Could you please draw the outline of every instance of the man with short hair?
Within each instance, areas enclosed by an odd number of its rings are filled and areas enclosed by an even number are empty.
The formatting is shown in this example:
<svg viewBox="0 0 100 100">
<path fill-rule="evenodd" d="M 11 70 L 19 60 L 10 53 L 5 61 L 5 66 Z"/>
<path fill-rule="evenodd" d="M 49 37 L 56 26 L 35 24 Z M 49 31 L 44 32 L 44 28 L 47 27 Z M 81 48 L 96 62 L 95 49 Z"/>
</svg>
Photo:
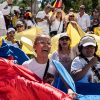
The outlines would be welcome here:
<svg viewBox="0 0 100 100">
<path fill-rule="evenodd" d="M 86 13 L 85 12 L 85 6 L 83 5 L 81 5 L 79 11 L 80 9 L 80 11 L 77 17 L 77 22 L 84 32 L 88 32 L 89 31 L 90 23 L 90 16 Z"/>
<path fill-rule="evenodd" d="M 25 25 L 24 21 L 20 20 L 19 19 L 16 23 L 16 29 L 17 33 L 21 32 L 25 30 Z"/>
</svg>

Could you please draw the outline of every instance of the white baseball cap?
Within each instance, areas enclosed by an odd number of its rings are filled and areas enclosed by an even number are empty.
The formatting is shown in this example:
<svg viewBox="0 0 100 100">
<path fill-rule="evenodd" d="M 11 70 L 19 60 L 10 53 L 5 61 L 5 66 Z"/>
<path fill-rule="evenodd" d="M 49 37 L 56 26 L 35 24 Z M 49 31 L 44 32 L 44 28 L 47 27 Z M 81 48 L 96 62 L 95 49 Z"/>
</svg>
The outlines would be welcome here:
<svg viewBox="0 0 100 100">
<path fill-rule="evenodd" d="M 15 29 L 13 28 L 8 28 L 7 33 L 14 32 L 15 32 Z"/>
<path fill-rule="evenodd" d="M 85 38 L 84 36 L 80 42 L 80 44 L 84 47 L 92 45 L 92 46 L 96 47 L 96 41 L 94 37 L 90 36 L 85 36 Z"/>
</svg>

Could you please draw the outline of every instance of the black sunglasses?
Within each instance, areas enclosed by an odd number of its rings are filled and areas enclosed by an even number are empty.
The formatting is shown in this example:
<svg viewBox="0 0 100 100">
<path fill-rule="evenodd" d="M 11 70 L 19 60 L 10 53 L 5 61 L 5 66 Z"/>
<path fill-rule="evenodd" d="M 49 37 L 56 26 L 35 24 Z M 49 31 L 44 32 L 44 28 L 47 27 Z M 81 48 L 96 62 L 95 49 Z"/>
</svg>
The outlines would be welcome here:
<svg viewBox="0 0 100 100">
<path fill-rule="evenodd" d="M 19 25 L 15 27 L 19 28 L 20 26 L 20 28 L 24 26 L 23 25 Z"/>
<path fill-rule="evenodd" d="M 68 16 L 71 17 L 75 17 L 73 16 Z"/>
<path fill-rule="evenodd" d="M 70 38 L 68 37 L 61 37 L 60 39 L 61 41 L 66 40 L 70 40 Z"/>
</svg>

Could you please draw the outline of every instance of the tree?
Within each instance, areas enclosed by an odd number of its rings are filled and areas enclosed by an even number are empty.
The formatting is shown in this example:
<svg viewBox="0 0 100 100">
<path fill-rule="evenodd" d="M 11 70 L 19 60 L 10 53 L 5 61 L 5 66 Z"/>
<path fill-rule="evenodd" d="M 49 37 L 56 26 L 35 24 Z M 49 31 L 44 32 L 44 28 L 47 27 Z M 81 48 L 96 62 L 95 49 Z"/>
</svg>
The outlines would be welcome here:
<svg viewBox="0 0 100 100">
<path fill-rule="evenodd" d="M 98 0 L 92 0 L 92 8 L 95 9 L 98 5 L 99 4 Z"/>
</svg>

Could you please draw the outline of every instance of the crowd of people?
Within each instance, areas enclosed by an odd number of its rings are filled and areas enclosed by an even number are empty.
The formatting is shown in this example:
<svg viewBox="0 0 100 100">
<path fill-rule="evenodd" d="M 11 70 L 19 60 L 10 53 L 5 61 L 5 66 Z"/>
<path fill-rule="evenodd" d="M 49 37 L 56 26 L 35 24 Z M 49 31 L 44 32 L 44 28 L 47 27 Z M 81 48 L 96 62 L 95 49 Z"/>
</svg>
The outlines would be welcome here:
<svg viewBox="0 0 100 100">
<path fill-rule="evenodd" d="M 55 60 L 61 63 L 69 74 L 70 74 L 75 82 L 90 83 L 99 83 L 100 81 L 100 57 L 96 55 L 96 52 L 98 48 L 95 38 L 89 35 L 84 36 L 80 41 L 77 48 L 79 52 L 76 56 L 73 56 L 73 51 L 71 47 L 71 39 L 66 32 L 66 31 L 69 24 L 70 22 L 74 28 L 79 32 L 76 23 L 80 26 L 83 31 L 87 33 L 87 32 L 94 31 L 95 27 L 100 27 L 100 9 L 97 9 L 93 10 L 92 14 L 88 15 L 85 11 L 85 5 L 81 5 L 79 8 L 79 11 L 77 15 L 76 14 L 71 8 L 68 13 L 67 15 L 63 10 L 59 8 L 55 8 L 49 4 L 45 6 L 44 10 L 40 11 L 34 17 L 32 14 L 29 10 L 24 12 L 23 16 L 20 14 L 22 13 L 15 10 L 13 16 L 10 16 L 11 12 L 11 5 L 14 5 L 13 4 L 12 0 L 6 0 L 4 3 L 0 4 L 0 20 L 1 24 L 0 25 L 0 36 L 4 36 L 5 34 L 5 39 L 0 39 L 0 49 L 1 55 L 4 50 L 3 49 L 1 53 L 1 48 L 5 47 L 5 42 L 9 49 L 5 49 L 12 53 L 6 53 L 6 57 L 4 56 L 0 56 L 1 57 L 8 59 L 10 57 L 10 60 L 17 60 L 18 64 L 22 64 L 23 67 L 30 70 L 34 73 L 41 79 L 50 84 L 53 85 L 54 81 L 58 74 L 60 76 L 51 60 Z M 33 58 L 29 58 L 22 50 L 22 56 L 20 51 L 23 45 L 20 41 L 15 39 L 15 34 L 19 34 L 18 33 L 31 28 L 37 26 L 41 27 L 42 31 L 43 34 L 37 34 L 36 38 L 34 39 L 33 48 L 36 54 Z M 58 42 L 58 50 L 54 52 L 51 56 L 51 57 L 48 56 L 50 52 L 51 46 L 51 38 L 59 33 L 60 36 Z M 70 89 L 66 86 L 68 90 L 68 94 L 73 98 L 77 97 L 77 94 L 75 93 Z M 16 49 L 11 49 L 9 45 L 14 46 L 12 47 L 20 49 L 18 50 L 17 51 L 17 55 L 12 54 L 15 50 Z M 13 59 L 10 56 L 14 56 Z M 21 59 L 23 59 L 21 63 L 20 62 Z M 7 58 L 7 54 L 9 54 L 8 56 Z M 18 59 L 19 56 L 19 61 Z"/>
</svg>

